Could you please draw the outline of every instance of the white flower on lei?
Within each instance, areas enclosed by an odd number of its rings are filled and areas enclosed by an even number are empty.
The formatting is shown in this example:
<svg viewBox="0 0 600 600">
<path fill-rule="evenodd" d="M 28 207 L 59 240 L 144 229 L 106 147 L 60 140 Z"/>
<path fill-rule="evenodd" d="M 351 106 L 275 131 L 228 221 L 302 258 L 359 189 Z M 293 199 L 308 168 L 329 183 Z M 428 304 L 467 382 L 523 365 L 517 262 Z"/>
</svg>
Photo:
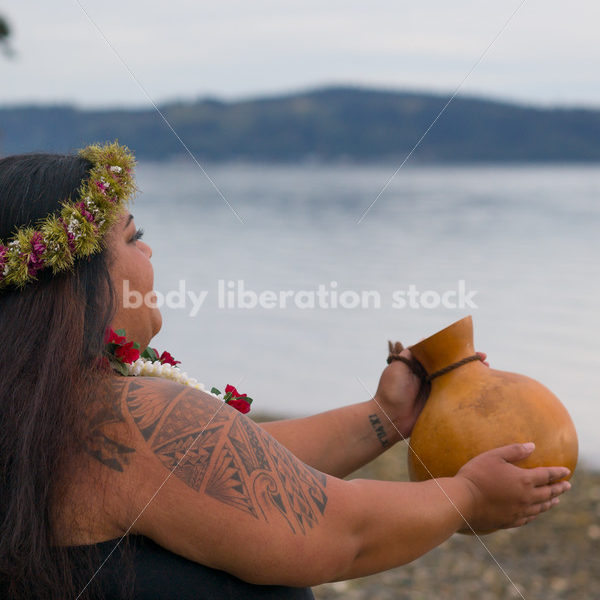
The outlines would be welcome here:
<svg viewBox="0 0 600 600">
<path fill-rule="evenodd" d="M 131 364 L 125 364 L 131 376 L 146 376 L 166 378 L 176 382 L 202 391 L 222 400 L 222 397 L 207 390 L 204 384 L 188 376 L 186 372 L 182 372 L 180 368 L 167 363 L 163 364 L 159 361 L 153 361 L 143 358 L 139 358 Z"/>
</svg>

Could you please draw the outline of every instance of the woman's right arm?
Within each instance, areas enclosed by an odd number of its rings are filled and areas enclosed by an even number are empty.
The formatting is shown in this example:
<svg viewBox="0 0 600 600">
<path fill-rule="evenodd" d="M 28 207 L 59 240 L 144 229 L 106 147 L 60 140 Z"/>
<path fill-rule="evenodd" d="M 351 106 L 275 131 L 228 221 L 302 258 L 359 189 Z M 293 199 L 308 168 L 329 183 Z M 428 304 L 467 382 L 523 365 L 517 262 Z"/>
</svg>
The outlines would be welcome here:
<svg viewBox="0 0 600 600">
<path fill-rule="evenodd" d="M 149 378 L 125 378 L 121 396 L 122 413 L 135 431 L 131 445 L 135 448 L 122 475 L 123 486 L 131 499 L 129 512 L 121 517 L 120 528 L 149 536 L 164 548 L 211 567 L 224 570 L 252 583 L 303 586 L 366 575 L 410 562 L 466 526 L 463 518 L 477 530 L 521 525 L 552 506 L 551 498 L 567 490 L 568 483 L 551 483 L 567 474 L 563 468 L 520 469 L 509 463 L 530 453 L 519 444 L 487 453 L 468 463 L 456 477 L 418 483 L 404 483 L 363 480 L 346 481 L 327 476 L 305 465 L 252 421 L 211 396 L 169 381 Z"/>
</svg>

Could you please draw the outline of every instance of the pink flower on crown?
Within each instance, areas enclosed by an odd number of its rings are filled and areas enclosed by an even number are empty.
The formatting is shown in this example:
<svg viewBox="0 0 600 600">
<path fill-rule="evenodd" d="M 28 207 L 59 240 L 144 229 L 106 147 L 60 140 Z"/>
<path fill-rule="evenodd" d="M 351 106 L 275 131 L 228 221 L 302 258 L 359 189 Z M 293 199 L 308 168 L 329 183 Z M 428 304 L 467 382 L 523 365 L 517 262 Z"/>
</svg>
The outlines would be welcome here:
<svg viewBox="0 0 600 600">
<path fill-rule="evenodd" d="M 75 238 L 73 234 L 73 233 L 68 230 L 68 226 L 64 219 L 60 216 L 59 221 L 63 227 L 67 236 L 67 241 L 70 252 L 73 253 L 75 252 Z"/>
<path fill-rule="evenodd" d="M 80 202 L 75 205 L 79 210 L 83 217 L 89 222 L 93 223 L 95 220 L 94 215 L 89 212 L 84 202 Z"/>
<path fill-rule="evenodd" d="M 95 183 L 98 189 L 104 194 L 107 189 L 109 188 L 109 184 L 105 183 L 107 182 L 100 181 L 96 181 Z"/>
<path fill-rule="evenodd" d="M 0 282 L 4 277 L 4 273 L 3 273 L 6 260 L 6 254 L 8 253 L 8 249 L 6 246 L 0 245 Z"/>
<path fill-rule="evenodd" d="M 28 258 L 28 274 L 33 277 L 37 272 L 44 267 L 44 260 L 42 256 L 46 249 L 46 246 L 43 240 L 42 234 L 40 232 L 36 232 L 32 235 L 31 242 L 31 251 Z"/>
</svg>

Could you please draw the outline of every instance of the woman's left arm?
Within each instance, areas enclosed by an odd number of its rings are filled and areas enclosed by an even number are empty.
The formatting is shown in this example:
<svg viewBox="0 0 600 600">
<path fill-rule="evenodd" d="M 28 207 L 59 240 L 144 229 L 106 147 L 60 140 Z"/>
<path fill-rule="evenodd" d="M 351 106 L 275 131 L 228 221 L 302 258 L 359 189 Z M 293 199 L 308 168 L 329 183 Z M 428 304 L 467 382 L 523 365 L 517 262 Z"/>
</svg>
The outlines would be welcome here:
<svg viewBox="0 0 600 600">
<path fill-rule="evenodd" d="M 423 407 L 424 399 L 418 397 L 421 382 L 404 362 L 394 361 L 382 373 L 376 393 L 371 400 L 332 410 L 309 417 L 262 423 L 264 429 L 305 463 L 325 473 L 342 478 L 369 462 L 400 440 L 409 437 L 415 422 Z M 410 357 L 409 350 L 404 350 L 403 355 Z"/>
</svg>

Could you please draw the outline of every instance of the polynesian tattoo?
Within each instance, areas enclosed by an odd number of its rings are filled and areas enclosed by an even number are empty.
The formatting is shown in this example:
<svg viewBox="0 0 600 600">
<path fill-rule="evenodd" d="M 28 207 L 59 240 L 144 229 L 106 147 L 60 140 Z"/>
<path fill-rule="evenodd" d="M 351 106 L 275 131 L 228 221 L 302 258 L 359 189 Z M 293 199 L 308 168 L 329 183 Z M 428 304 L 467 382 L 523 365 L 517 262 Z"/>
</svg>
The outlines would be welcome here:
<svg viewBox="0 0 600 600">
<path fill-rule="evenodd" d="M 125 422 L 118 400 L 118 396 L 115 396 L 113 401 L 110 406 L 102 406 L 96 409 L 94 415 L 90 420 L 90 434 L 84 441 L 84 445 L 85 451 L 106 466 L 114 470 L 122 472 L 125 465 L 129 464 L 130 456 L 135 450 L 111 438 L 106 435 L 106 428 L 121 423 Z"/>
<path fill-rule="evenodd" d="M 127 408 L 146 442 L 165 467 L 191 488 L 259 519 L 267 521 L 273 509 L 284 518 L 294 533 L 305 533 L 316 525 L 324 513 L 327 503 L 325 475 L 303 463 L 247 417 L 225 408 L 221 402 L 211 397 L 201 397 L 199 392 L 189 388 L 170 384 L 150 387 L 132 378 L 125 378 L 122 392 Z"/>
</svg>

